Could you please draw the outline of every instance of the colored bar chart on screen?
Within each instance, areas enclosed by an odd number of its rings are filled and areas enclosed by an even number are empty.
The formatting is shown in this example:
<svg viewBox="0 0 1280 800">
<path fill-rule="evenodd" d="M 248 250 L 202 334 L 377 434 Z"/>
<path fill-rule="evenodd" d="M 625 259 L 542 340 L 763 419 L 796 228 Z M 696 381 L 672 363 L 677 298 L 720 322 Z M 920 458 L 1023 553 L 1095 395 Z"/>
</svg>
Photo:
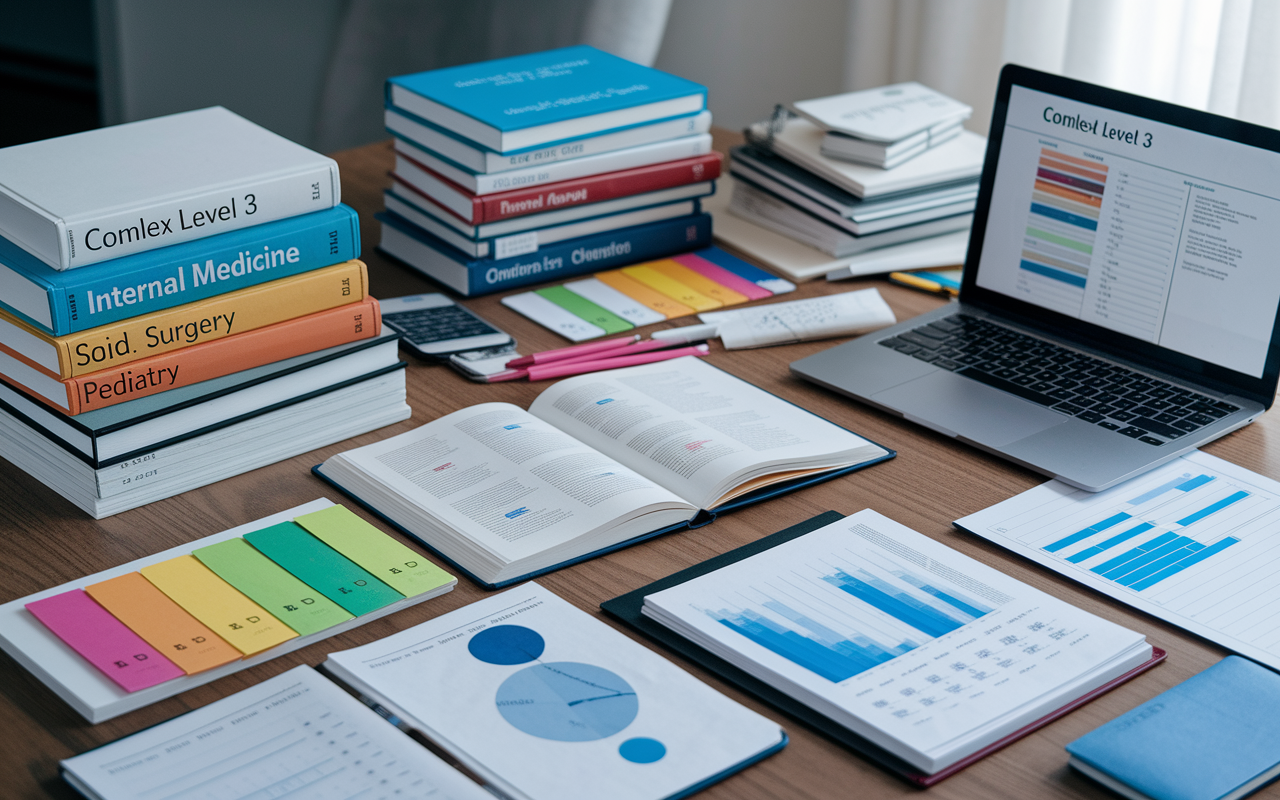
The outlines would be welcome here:
<svg viewBox="0 0 1280 800">
<path fill-rule="evenodd" d="M 895 564 L 864 565 L 826 561 L 802 572 L 793 570 L 789 583 L 755 587 L 729 599 L 733 604 L 705 612 L 720 623 L 794 663 L 833 682 L 839 682 L 913 650 L 932 639 L 946 635 L 991 612 L 993 608 L 934 578 L 922 576 Z"/>
<path fill-rule="evenodd" d="M 1100 212 L 1107 181 L 1108 166 L 1043 146 L 1036 167 L 1030 212 L 1025 232 L 1020 267 L 1023 273 L 1019 284 L 1045 302 L 1078 313 L 1082 302 L 1098 233 Z"/>
<path fill-rule="evenodd" d="M 956 522 L 957 526 L 985 537 L 1112 596 L 1274 666 L 1280 664 L 1280 557 L 1280 483 L 1207 455 L 1195 452 L 1104 492 L 1090 493 L 1054 481 Z"/>
</svg>

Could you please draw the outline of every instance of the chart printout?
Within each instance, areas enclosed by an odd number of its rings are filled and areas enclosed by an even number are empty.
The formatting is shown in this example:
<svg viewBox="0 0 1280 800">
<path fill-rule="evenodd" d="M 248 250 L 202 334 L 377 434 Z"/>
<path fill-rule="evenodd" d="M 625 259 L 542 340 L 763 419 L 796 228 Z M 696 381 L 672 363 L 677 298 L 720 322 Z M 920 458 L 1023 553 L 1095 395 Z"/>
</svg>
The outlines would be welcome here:
<svg viewBox="0 0 1280 800">
<path fill-rule="evenodd" d="M 1054 480 L 955 522 L 958 527 L 992 541 L 1148 613 L 1274 668 L 1280 668 L 1280 538 L 1275 535 L 1280 522 L 1280 483 L 1196 450 L 1154 470 L 1101 493 L 1090 493 Z"/>
<path fill-rule="evenodd" d="M 71 782 L 88 786 L 105 800 L 265 800 L 302 796 L 312 800 L 388 800 L 413 797 L 434 800 L 492 800 L 492 796 L 310 667 L 301 666 L 196 711 L 63 762 Z"/>
<path fill-rule="evenodd" d="M 847 724 L 867 736 L 867 724 L 893 738 L 882 745 L 923 769 L 920 759 L 898 745 L 897 741 L 946 765 L 949 753 L 975 749 L 1003 735 L 996 728 L 1082 677 L 1117 669 L 1119 658 L 1150 657 L 1141 635 L 1096 617 L 1004 575 L 869 509 L 843 520 L 645 599 L 645 615 L 677 620 L 714 644 L 713 651 L 736 650 L 791 685 L 793 695 L 819 698 L 853 717 Z"/>
<path fill-rule="evenodd" d="M 1280 154 L 1263 149 L 1017 86 L 1012 86 L 977 279 L 981 287 L 1257 378 L 1262 374 L 1280 295 L 1280 270 L 1274 269 L 1273 233 L 1280 225 Z"/>
</svg>

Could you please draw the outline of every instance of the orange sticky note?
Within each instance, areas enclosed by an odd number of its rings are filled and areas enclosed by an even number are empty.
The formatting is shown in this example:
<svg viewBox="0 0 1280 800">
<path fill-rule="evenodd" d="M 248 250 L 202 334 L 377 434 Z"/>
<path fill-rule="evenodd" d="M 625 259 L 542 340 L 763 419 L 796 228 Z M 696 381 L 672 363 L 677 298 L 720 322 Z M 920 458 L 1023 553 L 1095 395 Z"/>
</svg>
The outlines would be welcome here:
<svg viewBox="0 0 1280 800">
<path fill-rule="evenodd" d="M 675 301 L 670 297 L 647 286 L 629 277 L 618 270 L 595 274 L 596 279 L 670 319 L 691 315 L 695 309 Z"/>
<path fill-rule="evenodd" d="M 698 292 L 686 285 L 648 266 L 623 267 L 623 273 L 641 283 L 699 312 L 707 311 L 722 307 L 722 303 Z"/>
<path fill-rule="evenodd" d="M 673 260 L 664 259 L 636 266 L 648 267 L 675 280 L 704 295 L 718 301 L 726 306 L 740 304 L 748 301 L 748 297 L 734 290 L 696 272 Z"/>
<path fill-rule="evenodd" d="M 140 574 L 135 572 L 85 587 L 85 591 L 109 612 L 189 675 L 197 673 L 241 659 L 241 653 L 184 610 Z"/>
<path fill-rule="evenodd" d="M 190 554 L 141 568 L 140 573 L 171 599 L 245 655 L 252 655 L 298 636 L 296 632 L 222 579 Z"/>
</svg>

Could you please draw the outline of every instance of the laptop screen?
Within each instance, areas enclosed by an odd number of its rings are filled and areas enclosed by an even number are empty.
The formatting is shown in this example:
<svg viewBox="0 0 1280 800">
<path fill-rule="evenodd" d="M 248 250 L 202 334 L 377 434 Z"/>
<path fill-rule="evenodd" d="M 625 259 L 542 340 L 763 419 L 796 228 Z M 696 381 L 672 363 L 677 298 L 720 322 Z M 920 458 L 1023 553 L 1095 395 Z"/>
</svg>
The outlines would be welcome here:
<svg viewBox="0 0 1280 800">
<path fill-rule="evenodd" d="M 993 174 L 984 175 L 985 210 L 974 223 L 986 228 L 969 260 L 978 252 L 975 274 L 966 283 L 1015 301 L 1024 314 L 1034 306 L 1085 324 L 1094 338 L 1121 343 L 1158 359 L 1169 351 L 1256 379 L 1268 371 L 1280 293 L 1280 153 L 1216 134 L 1225 122 L 1234 134 L 1264 129 L 1059 78 L 1048 81 L 1055 88 L 1084 88 L 1060 93 L 1043 90 L 1046 81 L 1030 80 L 1037 88 L 1022 85 L 1009 74 L 1042 75 L 1017 68 L 1005 68 L 987 159 L 997 153 Z"/>
</svg>

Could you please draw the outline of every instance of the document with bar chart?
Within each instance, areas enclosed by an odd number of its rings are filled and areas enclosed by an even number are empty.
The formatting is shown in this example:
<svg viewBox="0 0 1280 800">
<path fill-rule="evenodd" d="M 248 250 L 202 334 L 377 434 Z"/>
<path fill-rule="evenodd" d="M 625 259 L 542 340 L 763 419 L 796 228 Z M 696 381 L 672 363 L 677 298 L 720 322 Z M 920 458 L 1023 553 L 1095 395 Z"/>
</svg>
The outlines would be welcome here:
<svg viewBox="0 0 1280 800">
<path fill-rule="evenodd" d="M 1142 635 L 1105 621 L 1000 573 L 869 509 L 677 586 L 645 597 L 642 613 L 803 702 L 925 772 L 937 772 L 1151 659 L 1152 650 Z"/>
<path fill-rule="evenodd" d="M 1100 493 L 1089 493 L 1054 480 L 956 522 L 955 526 L 988 539 L 1155 616 L 1275 668 L 1280 668 L 1280 536 L 1280 483 L 1196 450 L 1140 477 Z"/>
</svg>

